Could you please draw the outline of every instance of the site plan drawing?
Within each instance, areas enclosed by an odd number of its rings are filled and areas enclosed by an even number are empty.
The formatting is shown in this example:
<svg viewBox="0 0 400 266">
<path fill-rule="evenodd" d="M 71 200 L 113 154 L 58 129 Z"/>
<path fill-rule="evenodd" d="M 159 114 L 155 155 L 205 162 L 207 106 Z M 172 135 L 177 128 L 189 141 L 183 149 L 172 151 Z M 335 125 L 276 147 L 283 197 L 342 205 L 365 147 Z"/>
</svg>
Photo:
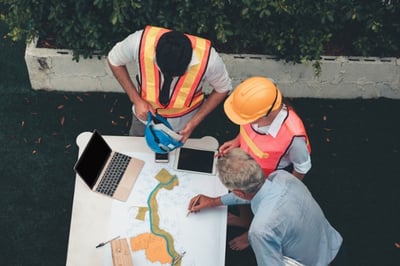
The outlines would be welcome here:
<svg viewBox="0 0 400 266">
<path fill-rule="evenodd" d="M 161 266 L 170 265 L 178 266 L 211 265 L 223 265 L 225 254 L 218 251 L 225 250 L 226 224 L 226 206 L 208 210 L 204 210 L 198 213 L 187 215 L 187 209 L 190 199 L 198 194 L 205 194 L 211 196 L 218 196 L 227 192 L 216 176 L 181 172 L 173 170 L 172 164 L 173 160 L 173 153 L 169 163 L 145 164 L 127 202 L 114 201 L 110 215 L 109 230 L 109 236 L 119 236 L 128 240 L 134 266 L 157 265 Z M 133 153 L 129 155 L 138 157 L 147 162 L 155 159 L 151 154 L 141 153 Z M 104 265 L 111 266 L 112 262 L 111 250 L 107 250 Z"/>
</svg>

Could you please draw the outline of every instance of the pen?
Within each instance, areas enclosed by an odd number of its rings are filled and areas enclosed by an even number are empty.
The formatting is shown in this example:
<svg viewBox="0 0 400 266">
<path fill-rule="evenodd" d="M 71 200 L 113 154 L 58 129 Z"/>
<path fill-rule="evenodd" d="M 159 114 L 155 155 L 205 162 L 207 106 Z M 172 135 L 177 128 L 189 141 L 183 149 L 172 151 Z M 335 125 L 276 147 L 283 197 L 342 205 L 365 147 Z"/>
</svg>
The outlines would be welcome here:
<svg viewBox="0 0 400 266">
<path fill-rule="evenodd" d="M 187 216 L 191 213 L 191 209 L 197 204 L 200 198 L 200 195 L 198 195 L 193 203 L 190 207 L 188 213 L 187 211 Z"/>
<path fill-rule="evenodd" d="M 217 151 L 217 152 L 214 157 L 217 158 L 223 157 L 224 155 L 224 153 L 220 151 Z"/>
<path fill-rule="evenodd" d="M 173 263 L 173 264 L 177 263 L 182 259 L 186 252 L 184 251 L 183 253 L 178 255 L 175 257 L 174 256 Z"/>
<path fill-rule="evenodd" d="M 100 243 L 95 247 L 97 248 L 101 247 L 114 240 L 118 239 L 120 236 L 116 236 L 118 237 L 114 237 L 114 238 L 109 240 L 105 242 Z"/>
</svg>

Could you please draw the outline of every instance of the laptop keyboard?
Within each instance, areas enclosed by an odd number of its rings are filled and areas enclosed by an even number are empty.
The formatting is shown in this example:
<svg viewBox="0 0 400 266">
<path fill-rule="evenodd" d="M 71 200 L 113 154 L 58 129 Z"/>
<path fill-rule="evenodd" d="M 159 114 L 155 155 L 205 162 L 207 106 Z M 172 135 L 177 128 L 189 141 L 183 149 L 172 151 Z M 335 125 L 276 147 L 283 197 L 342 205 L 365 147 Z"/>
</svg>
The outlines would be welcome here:
<svg viewBox="0 0 400 266">
<path fill-rule="evenodd" d="M 96 191 L 111 196 L 113 196 L 120 181 L 132 157 L 119 153 L 114 153 L 110 163 L 106 170 L 104 175 L 97 188 Z"/>
</svg>

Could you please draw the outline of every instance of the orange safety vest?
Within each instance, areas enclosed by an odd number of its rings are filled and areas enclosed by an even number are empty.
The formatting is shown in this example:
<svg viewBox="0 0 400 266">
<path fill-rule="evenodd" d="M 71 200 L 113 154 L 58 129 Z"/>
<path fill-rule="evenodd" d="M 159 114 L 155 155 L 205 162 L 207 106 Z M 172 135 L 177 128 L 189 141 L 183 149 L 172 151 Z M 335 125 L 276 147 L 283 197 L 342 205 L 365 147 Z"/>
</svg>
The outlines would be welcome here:
<svg viewBox="0 0 400 266">
<path fill-rule="evenodd" d="M 311 147 L 303 123 L 296 113 L 290 108 L 288 108 L 288 113 L 276 137 L 275 138 L 268 134 L 261 134 L 255 131 L 251 126 L 251 124 L 244 125 L 240 127 L 240 147 L 253 157 L 260 165 L 266 176 L 267 176 L 277 168 L 281 159 L 286 153 L 292 142 L 295 137 L 305 137 L 306 142 L 309 153 L 311 153 Z"/>
<path fill-rule="evenodd" d="M 155 51 L 156 46 L 161 35 L 171 30 L 147 25 L 143 32 L 140 44 L 139 53 L 139 61 L 141 81 L 140 88 L 141 97 L 150 103 L 154 109 L 157 109 L 158 113 L 165 117 L 177 117 L 188 113 L 200 106 L 204 99 L 204 95 L 202 90 L 198 90 L 200 83 L 208 64 L 211 47 L 211 41 L 198 37 L 186 34 L 186 36 L 190 39 L 194 52 L 201 63 L 191 66 L 183 76 L 179 77 L 172 94 L 168 106 L 163 106 L 159 101 L 159 95 L 161 88 L 161 73 L 157 67 L 155 59 L 156 58 Z"/>
</svg>

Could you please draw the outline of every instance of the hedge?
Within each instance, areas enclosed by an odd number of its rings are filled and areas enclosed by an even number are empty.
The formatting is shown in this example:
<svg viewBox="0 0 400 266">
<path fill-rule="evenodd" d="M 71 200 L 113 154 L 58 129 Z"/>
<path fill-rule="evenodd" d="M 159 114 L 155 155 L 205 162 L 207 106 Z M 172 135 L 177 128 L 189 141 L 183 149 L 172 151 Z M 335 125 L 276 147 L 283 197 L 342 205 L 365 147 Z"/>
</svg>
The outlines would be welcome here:
<svg viewBox="0 0 400 266">
<path fill-rule="evenodd" d="M 55 0 L 51 1 L 35 0 L 0 0 L 0 9 L 1 19 L 7 23 L 10 29 L 9 35 L 15 40 L 23 40 L 30 41 L 37 37 L 44 43 L 60 48 L 73 49 L 75 59 L 97 55 L 105 55 L 115 43 L 136 30 L 141 29 L 146 25 L 153 25 L 171 28 L 207 38 L 211 40 L 218 51 L 226 53 L 244 53 L 267 54 L 290 61 L 296 61 L 318 59 L 322 55 L 350 55 L 359 56 L 398 57 L 400 53 L 400 0 L 289 0 L 173 0 L 169 1 L 151 0 Z"/>
</svg>

